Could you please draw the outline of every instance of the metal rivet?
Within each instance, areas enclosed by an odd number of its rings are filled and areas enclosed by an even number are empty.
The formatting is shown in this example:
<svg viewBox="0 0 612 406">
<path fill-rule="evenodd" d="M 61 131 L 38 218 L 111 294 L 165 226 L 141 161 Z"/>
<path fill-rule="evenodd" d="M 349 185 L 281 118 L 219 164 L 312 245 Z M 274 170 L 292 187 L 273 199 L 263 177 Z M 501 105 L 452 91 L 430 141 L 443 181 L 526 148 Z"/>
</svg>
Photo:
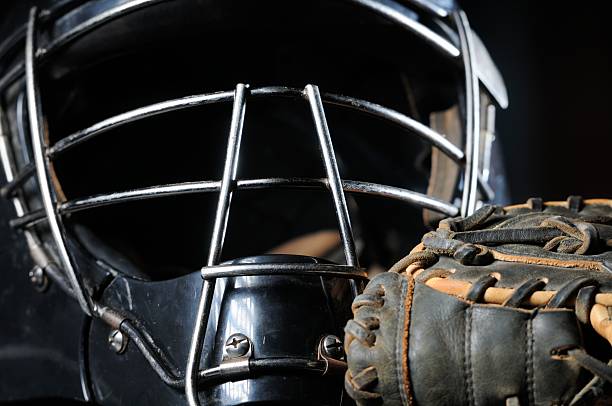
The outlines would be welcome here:
<svg viewBox="0 0 612 406">
<path fill-rule="evenodd" d="M 342 341 L 336 336 L 332 335 L 328 335 L 323 338 L 322 347 L 324 354 L 325 355 L 335 359 L 341 359 L 344 354 Z"/>
<path fill-rule="evenodd" d="M 123 353 L 127 347 L 128 339 L 121 331 L 117 330 L 112 330 L 108 337 L 108 342 L 112 349 L 118 354 Z"/>
<path fill-rule="evenodd" d="M 248 337 L 240 333 L 236 333 L 229 336 L 225 344 L 225 350 L 228 356 L 232 358 L 239 357 L 243 356 L 247 354 L 250 348 L 250 341 Z"/>
<path fill-rule="evenodd" d="M 37 291 L 42 292 L 48 287 L 49 281 L 43 269 L 39 266 L 35 266 L 29 273 L 28 276 L 31 282 L 34 286 Z"/>
</svg>

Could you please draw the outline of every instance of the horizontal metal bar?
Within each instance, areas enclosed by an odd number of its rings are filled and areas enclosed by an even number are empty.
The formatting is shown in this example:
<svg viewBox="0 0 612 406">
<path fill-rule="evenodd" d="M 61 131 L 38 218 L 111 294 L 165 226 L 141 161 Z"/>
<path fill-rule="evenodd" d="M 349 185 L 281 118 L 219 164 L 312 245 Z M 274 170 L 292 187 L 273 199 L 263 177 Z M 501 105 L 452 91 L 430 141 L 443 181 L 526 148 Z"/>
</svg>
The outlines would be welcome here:
<svg viewBox="0 0 612 406">
<path fill-rule="evenodd" d="M 0 93 L 2 93 L 12 84 L 24 76 L 25 68 L 25 63 L 23 62 L 18 63 L 11 69 L 0 78 Z"/>
<path fill-rule="evenodd" d="M 449 8 L 445 8 L 434 1 L 428 0 L 405 0 L 405 2 L 409 4 L 419 8 L 429 13 L 441 18 L 445 18 L 449 16 Z"/>
<path fill-rule="evenodd" d="M 12 180 L 0 188 L 0 195 L 4 198 L 9 198 L 14 196 L 16 191 L 22 184 L 33 176 L 36 172 L 36 167 L 33 163 L 29 163 L 20 170 Z"/>
<path fill-rule="evenodd" d="M 460 50 L 450 42 L 411 17 L 412 12 L 403 6 L 392 0 L 352 0 L 356 3 L 375 12 L 384 17 L 396 23 L 417 35 L 443 54 L 453 58 L 460 57 Z"/>
<path fill-rule="evenodd" d="M 408 130 L 439 149 L 456 162 L 461 162 L 464 158 L 464 152 L 459 148 L 446 139 L 444 135 L 438 133 L 429 127 L 397 111 L 378 104 L 346 96 L 324 93 L 322 96 L 324 102 L 335 105 L 349 108 L 383 119 Z"/>
<path fill-rule="evenodd" d="M 271 358 L 250 359 L 248 362 L 249 372 L 233 371 L 224 370 L 221 366 L 214 367 L 199 371 L 198 378 L 198 384 L 204 386 L 212 384 L 219 384 L 230 381 L 235 381 L 244 380 L 259 376 L 270 374 L 277 374 L 281 373 L 293 375 L 301 375 L 305 374 L 314 375 L 325 375 L 328 369 L 327 365 L 325 361 L 302 358 L 288 358 L 277 357 Z"/>
<path fill-rule="evenodd" d="M 445 55 L 455 58 L 460 55 L 460 50 L 449 41 L 412 18 L 412 11 L 392 0 L 350 0 L 358 5 L 364 7 L 414 33 Z M 108 22 L 145 7 L 151 6 L 169 0 L 132 0 L 134 1 L 119 2 L 117 6 L 93 14 L 91 18 L 86 19 L 64 31 L 50 41 L 43 50 L 36 50 L 38 55 L 44 58 L 87 33 Z M 448 11 L 441 7 L 437 7 L 431 2 L 424 0 L 409 0 L 416 6 L 443 19 L 448 15 Z M 0 92 L 24 74 L 26 67 L 22 64 L 18 64 L 11 72 L 0 79 Z M 87 14 L 87 8 L 97 8 L 96 1 L 91 4 L 85 4 L 79 9 L 75 9 L 73 13 Z M 65 16 L 71 23 L 77 19 L 69 13 Z M 20 41 L 23 34 L 17 33 L 14 41 Z M 6 46 L 13 46 L 8 42 Z M 38 51 L 42 51 L 39 55 Z"/>
<path fill-rule="evenodd" d="M 95 3 L 86 4 L 80 9 L 76 9 L 75 12 L 87 13 L 86 9 L 89 8 L 93 10 L 93 16 L 59 35 L 51 40 L 47 47 L 46 52 L 57 50 L 79 37 L 108 22 L 138 10 L 145 7 L 153 5 L 162 1 L 169 1 L 167 0 L 134 0 L 130 1 L 117 2 L 118 5 L 100 13 Z M 75 17 L 70 19 L 74 21 Z"/>
<path fill-rule="evenodd" d="M 112 117 L 65 137 L 49 149 L 48 154 L 50 158 L 54 158 L 69 149 L 94 137 L 125 124 L 172 111 L 214 103 L 229 102 L 233 97 L 233 91 L 223 91 L 219 92 L 191 96 L 166 101 L 135 109 Z M 359 99 L 335 94 L 322 93 L 322 102 L 358 111 L 390 122 L 418 136 L 436 147 L 456 162 L 461 162 L 464 158 L 463 151 L 446 139 L 444 135 L 440 134 L 419 122 L 395 110 L 374 103 Z M 278 86 L 254 88 L 250 93 L 251 97 L 279 97 L 304 98 L 304 92 L 300 89 Z"/>
<path fill-rule="evenodd" d="M 200 181 L 149 187 L 127 191 L 101 195 L 65 202 L 59 208 L 60 214 L 65 214 L 119 203 L 186 194 L 217 192 L 220 188 L 220 181 Z M 374 183 L 346 180 L 342 180 L 342 186 L 346 192 L 390 198 L 420 207 L 429 209 L 452 216 L 458 215 L 458 209 L 454 206 L 441 200 L 416 192 L 396 187 Z M 257 190 L 275 188 L 304 189 L 320 189 L 329 187 L 326 179 L 306 178 L 264 178 L 258 179 L 239 180 L 236 186 L 237 190 Z"/>
<path fill-rule="evenodd" d="M 39 17 L 40 25 L 44 25 L 45 22 L 52 20 L 61 14 L 66 13 L 66 11 L 81 4 L 88 0 L 60 0 L 50 4 L 49 4 L 47 8 L 41 10 Z M 25 40 L 27 29 L 27 22 L 18 28 L 0 44 L 0 60 L 3 60 L 7 54 L 22 51 L 21 47 Z"/>
<path fill-rule="evenodd" d="M 89 209 L 111 205 L 117 203 L 136 201 L 169 196 L 176 196 L 184 194 L 188 194 L 212 192 L 218 191 L 220 186 L 220 181 L 203 181 L 199 182 L 190 182 L 148 187 L 121 192 L 100 195 L 68 201 L 60 205 L 59 212 L 63 214 L 71 213 Z"/>
<path fill-rule="evenodd" d="M 459 213 L 459 209 L 448 202 L 417 192 L 406 189 L 385 185 L 374 183 L 347 180 L 343 180 L 343 188 L 350 193 L 358 193 L 394 199 L 419 207 L 429 209 L 451 216 L 455 216 Z"/>
<path fill-rule="evenodd" d="M 25 24 L 17 29 L 0 44 L 0 60 L 5 60 L 7 55 L 14 52 L 18 51 L 22 51 L 22 47 L 25 40 L 26 33 L 27 29 L 27 24 Z"/>
<path fill-rule="evenodd" d="M 29 228 L 37 224 L 47 220 L 46 213 L 44 209 L 40 209 L 31 212 L 25 213 L 22 215 L 9 221 L 9 227 L 16 229 Z"/>
<path fill-rule="evenodd" d="M 166 0 L 133 0 L 124 2 L 101 13 L 95 14 L 92 18 L 88 19 L 64 32 L 55 38 L 44 48 L 37 48 L 35 51 L 37 59 L 37 63 L 42 62 L 44 58 L 85 34 L 102 25 L 108 22 L 137 10 Z M 25 70 L 25 64 L 21 63 L 14 66 L 14 68 L 0 79 L 0 94 L 7 87 L 14 82 L 24 76 Z M 82 7 L 96 7 L 96 2 L 90 2 L 90 4 L 86 4 Z"/>
<path fill-rule="evenodd" d="M 152 339 L 149 333 L 145 332 L 140 323 L 135 323 L 129 319 L 124 319 L 120 325 L 120 330 L 129 337 L 161 380 L 167 385 L 176 389 L 184 389 L 185 381 L 180 372 L 173 366 L 169 364 L 168 358 L 163 351 Z M 249 359 L 250 376 L 258 376 L 269 373 L 277 373 L 282 372 L 294 374 L 308 374 L 323 375 L 326 371 L 326 365 L 325 361 L 303 358 L 288 358 L 277 357 L 273 358 Z M 233 377 L 226 372 L 222 374 L 219 366 L 198 371 L 198 384 L 205 385 L 212 382 L 219 383 L 232 380 Z"/>
<path fill-rule="evenodd" d="M 362 270 L 353 266 L 329 264 L 319 264 L 297 263 L 292 264 L 280 263 L 272 263 L 270 264 L 245 264 L 225 265 L 207 266 L 201 269 L 202 276 L 205 280 L 228 277 L 249 276 L 291 275 L 319 276 L 352 279 L 368 280 L 367 274 Z"/>
<path fill-rule="evenodd" d="M 157 375 L 168 386 L 177 389 L 182 389 L 185 385 L 185 380 L 180 372 L 168 363 L 168 357 L 164 355 L 163 350 L 155 343 L 147 332 L 143 330 L 140 324 L 132 322 L 129 318 L 120 323 L 120 330 L 129 337 Z M 250 373 L 244 379 L 250 376 L 258 376 L 268 373 L 277 373 L 281 372 L 297 374 L 308 374 L 323 375 L 327 369 L 325 361 L 302 358 L 278 358 L 271 358 L 253 359 L 249 360 Z M 223 374 L 219 366 L 198 371 L 198 384 L 203 385 L 213 382 L 218 383 L 233 380 L 233 376 L 227 372 Z"/>
<path fill-rule="evenodd" d="M 100 195 L 68 201 L 60 205 L 59 214 L 65 214 L 122 203 L 136 201 L 187 194 L 207 193 L 219 191 L 221 181 L 203 181 L 199 182 L 190 182 L 149 187 L 127 191 Z M 459 212 L 458 208 L 444 201 L 414 191 L 381 184 L 348 180 L 342 180 L 344 192 L 388 198 L 407 203 L 415 206 L 432 210 L 451 216 L 456 216 Z M 237 185 L 237 190 L 258 190 L 275 188 L 298 189 L 320 189 L 329 187 L 326 179 L 306 178 L 264 178 L 258 179 L 238 180 Z M 38 210 L 12 220 L 11 226 L 17 228 L 30 227 L 46 219 L 44 210 Z"/>
<path fill-rule="evenodd" d="M 48 156 L 53 157 L 100 134 L 120 126 L 136 121 L 161 114 L 191 107 L 201 106 L 206 104 L 224 102 L 232 100 L 234 91 L 225 91 L 207 94 L 191 96 L 166 101 L 135 109 L 112 117 L 97 123 L 83 130 L 74 133 L 60 140 L 48 150 Z"/>
<path fill-rule="evenodd" d="M 313 373 L 319 375 L 323 375 L 327 369 L 327 363 L 322 360 L 316 360 L 305 358 L 284 358 L 278 357 L 276 358 L 266 358 L 258 359 L 256 358 L 249 360 L 249 365 L 250 369 L 254 375 L 258 375 L 268 373 L 278 373 L 279 371 Z"/>
<path fill-rule="evenodd" d="M 122 203 L 189 194 L 206 193 L 219 191 L 221 181 L 201 181 L 155 186 L 73 200 L 63 203 L 59 208 L 60 214 L 67 214 Z M 393 199 L 419 207 L 433 210 L 452 217 L 458 214 L 458 208 L 442 200 L 431 197 L 424 194 L 401 188 L 374 183 L 349 180 L 342 180 L 344 192 L 375 196 Z M 275 188 L 298 189 L 319 189 L 328 187 L 326 179 L 306 178 L 264 178 L 258 179 L 238 180 L 237 185 L 237 190 L 258 190 Z M 44 219 L 45 215 L 44 210 L 38 210 L 9 221 L 13 228 L 29 227 Z M 482 186 L 484 194 L 489 201 L 493 198 L 491 187 L 486 182 Z"/>
</svg>

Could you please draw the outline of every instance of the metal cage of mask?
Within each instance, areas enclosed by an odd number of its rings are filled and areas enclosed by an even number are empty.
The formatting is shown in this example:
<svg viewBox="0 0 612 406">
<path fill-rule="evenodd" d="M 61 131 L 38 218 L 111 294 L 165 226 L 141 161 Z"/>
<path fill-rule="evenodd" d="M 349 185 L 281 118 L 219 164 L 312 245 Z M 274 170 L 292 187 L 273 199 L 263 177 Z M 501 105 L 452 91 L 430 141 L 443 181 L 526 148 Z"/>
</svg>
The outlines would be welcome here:
<svg viewBox="0 0 612 406">
<path fill-rule="evenodd" d="M 12 197 L 18 217 L 11 222 L 13 226 L 23 229 L 35 262 L 45 270 L 51 279 L 77 300 L 83 311 L 93 317 L 99 317 L 115 328 L 120 329 L 133 339 L 147 360 L 166 384 L 185 388 L 189 404 L 198 405 L 197 387 L 211 377 L 229 379 L 249 373 L 251 359 L 206 370 L 198 369 L 216 279 L 235 276 L 300 274 L 345 278 L 356 281 L 368 279 L 358 263 L 345 193 L 369 194 L 397 200 L 451 216 L 471 214 L 478 204 L 478 190 L 486 198 L 491 196 L 491 190 L 482 174 L 480 158 L 480 79 L 475 60 L 473 39 L 467 18 L 463 12 L 438 6 L 433 2 L 414 0 L 407 2 L 434 18 L 455 24 L 460 48 L 409 16 L 412 11 L 397 3 L 384 0 L 351 0 L 412 32 L 449 58 L 461 60 L 465 77 L 465 113 L 463 117 L 465 151 L 450 142 L 441 134 L 402 113 L 368 101 L 335 94 L 321 93 L 316 85 L 308 85 L 303 89 L 283 87 L 251 87 L 239 83 L 234 90 L 190 96 L 161 102 L 122 113 L 74 133 L 51 145 L 47 145 L 36 73 L 37 63 L 68 43 L 107 21 L 159 2 L 154 0 L 110 1 L 110 7 L 103 10 L 92 7 L 87 11 L 94 16 L 61 32 L 43 48 L 38 47 L 38 21 L 48 22 L 56 13 L 32 8 L 25 35 L 25 56 L 23 65 L 18 64 L 0 80 L 0 92 L 24 76 L 25 82 L 25 96 L 34 161 L 20 168 L 16 168 L 7 134 L 0 132 L 0 152 L 8 184 L 2 188 L 3 196 Z M 145 340 L 134 324 L 127 323 L 120 310 L 103 307 L 93 299 L 74 264 L 67 246 L 63 218 L 69 213 L 125 202 L 192 193 L 219 193 L 207 263 L 201 270 L 203 285 L 184 378 L 174 376 L 155 353 L 159 351 L 154 342 Z M 232 113 L 223 172 L 220 180 L 168 184 L 82 198 L 62 202 L 58 201 L 52 166 L 53 160 L 67 150 L 125 124 L 173 111 L 207 104 L 232 102 Z M 237 190 L 267 189 L 288 188 L 326 189 L 331 193 L 347 265 L 317 264 L 274 264 L 268 265 L 218 264 L 225 236 L 233 192 Z M 405 189 L 381 184 L 341 179 L 324 108 L 326 104 L 335 105 L 387 121 L 431 144 L 463 168 L 463 189 L 460 207 L 430 196 Z M 247 118 L 246 107 L 248 99 L 279 97 L 305 101 L 314 121 L 326 178 L 285 178 L 237 179 L 243 123 Z M 33 175 L 37 178 L 43 210 L 29 211 L 19 195 L 20 187 Z M 32 226 L 41 222 L 47 222 L 61 264 L 58 268 L 50 258 Z M 326 373 L 328 360 L 321 359 L 316 362 L 295 367 Z M 19 44 L 23 32 L 8 41 L 9 45 Z"/>
</svg>

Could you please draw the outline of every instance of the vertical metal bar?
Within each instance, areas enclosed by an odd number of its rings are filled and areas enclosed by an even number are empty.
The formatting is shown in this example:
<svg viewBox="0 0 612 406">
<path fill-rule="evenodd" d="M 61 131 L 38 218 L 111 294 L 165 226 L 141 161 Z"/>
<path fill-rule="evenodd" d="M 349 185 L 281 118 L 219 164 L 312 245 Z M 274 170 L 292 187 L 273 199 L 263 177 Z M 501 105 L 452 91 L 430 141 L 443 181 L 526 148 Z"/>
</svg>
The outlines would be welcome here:
<svg viewBox="0 0 612 406">
<path fill-rule="evenodd" d="M 34 67 L 35 51 L 35 41 L 37 10 L 34 6 L 30 11 L 26 40 L 25 57 L 25 71 L 27 104 L 36 172 L 43 205 L 51 233 L 56 245 L 63 269 L 66 273 L 79 304 L 84 312 L 88 315 L 94 314 L 94 307 L 91 298 L 87 295 L 80 277 L 74 270 L 66 245 L 64 228 L 56 209 L 54 194 L 49 173 L 49 163 L 46 157 L 46 145 L 41 124 L 41 116 L 40 97 L 37 86 Z"/>
<path fill-rule="evenodd" d="M 238 83 L 235 92 L 230 131 L 220 192 L 215 218 L 213 233 L 210 245 L 207 266 L 211 266 L 216 264 L 220 258 L 226 231 L 228 218 L 229 208 L 232 197 L 232 191 L 236 179 L 244 118 L 246 103 L 246 92 L 247 86 Z"/>
<path fill-rule="evenodd" d="M 232 192 L 235 186 L 246 103 L 246 94 L 247 86 L 243 84 L 237 84 L 235 91 L 231 123 L 223 174 L 208 257 L 207 266 L 215 265 L 220 259 L 226 232 L 230 206 L 232 197 Z M 185 389 L 189 406 L 200 406 L 197 390 L 197 383 L 201 353 L 216 283 L 216 279 L 207 279 L 203 283 L 186 369 L 186 382 Z"/>
<path fill-rule="evenodd" d="M 476 206 L 478 185 L 480 140 L 480 103 L 479 80 L 476 73 L 475 66 L 475 60 L 473 56 L 473 43 L 471 29 L 467 17 L 464 12 L 460 10 L 455 15 L 455 20 L 459 35 L 465 75 L 466 111 L 465 123 L 466 149 L 466 159 L 464 171 L 464 186 L 462 200 L 461 212 L 462 216 L 471 215 L 474 211 Z"/>
<path fill-rule="evenodd" d="M 13 160 L 10 154 L 10 142 L 7 135 L 5 135 L 3 125 L 4 121 L 3 112 L 0 108 L 0 161 L 2 164 L 7 183 L 9 183 L 15 179 L 15 175 L 17 171 L 14 166 Z M 12 199 L 17 216 L 20 217 L 24 215 L 26 211 L 20 199 L 16 195 Z"/>
<path fill-rule="evenodd" d="M 486 108 L 486 114 L 485 118 L 486 122 L 485 135 L 484 143 L 485 143 L 483 156 L 482 169 L 482 178 L 484 182 L 489 182 L 493 144 L 496 138 L 495 133 L 495 124 L 496 108 L 494 104 L 489 104 Z"/>
<path fill-rule="evenodd" d="M 319 139 L 320 146 L 334 203 L 338 219 L 347 265 L 358 267 L 358 262 L 348 209 L 335 154 L 319 90 L 317 86 L 311 85 L 305 86 L 305 93 L 309 103 Z"/>
<path fill-rule="evenodd" d="M 29 251 L 36 265 L 40 266 L 46 273 L 53 282 L 57 283 L 59 287 L 67 293 L 70 297 L 74 297 L 73 291 L 69 284 L 61 274 L 62 272 L 57 266 L 51 262 L 40 239 L 33 229 L 24 229 L 23 231 Z M 3 111 L 0 105 L 0 161 L 4 170 L 6 180 L 10 182 L 15 179 L 15 162 L 10 145 L 10 141 L 7 134 L 5 134 L 3 126 L 4 122 Z M 28 207 L 27 203 L 23 202 L 18 192 L 11 199 L 17 216 L 21 218 L 28 212 Z M 19 111 L 16 116 L 18 121 L 22 120 L 23 116 Z M 25 144 L 20 141 L 20 146 Z"/>
</svg>

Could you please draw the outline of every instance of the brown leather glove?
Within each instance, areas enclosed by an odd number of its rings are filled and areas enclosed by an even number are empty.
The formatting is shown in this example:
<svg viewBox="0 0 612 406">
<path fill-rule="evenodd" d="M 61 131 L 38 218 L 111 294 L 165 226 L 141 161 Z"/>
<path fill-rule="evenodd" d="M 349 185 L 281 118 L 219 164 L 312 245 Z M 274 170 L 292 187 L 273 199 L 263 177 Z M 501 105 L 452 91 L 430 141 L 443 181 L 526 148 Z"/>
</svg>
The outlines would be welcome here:
<svg viewBox="0 0 612 406">
<path fill-rule="evenodd" d="M 353 303 L 354 319 L 347 323 L 345 344 L 348 366 L 345 381 L 346 390 L 360 405 L 381 404 L 461 405 L 504 404 L 509 405 L 586 403 L 605 399 L 612 400 L 612 369 L 607 363 L 611 359 L 612 325 L 609 314 L 612 304 L 612 200 L 585 200 L 571 196 L 566 202 L 543 203 L 538 199 L 530 199 L 527 204 L 508 207 L 484 206 L 469 217 L 442 220 L 438 229 L 425 235 L 420 245 L 388 272 L 375 276 Z"/>
</svg>

